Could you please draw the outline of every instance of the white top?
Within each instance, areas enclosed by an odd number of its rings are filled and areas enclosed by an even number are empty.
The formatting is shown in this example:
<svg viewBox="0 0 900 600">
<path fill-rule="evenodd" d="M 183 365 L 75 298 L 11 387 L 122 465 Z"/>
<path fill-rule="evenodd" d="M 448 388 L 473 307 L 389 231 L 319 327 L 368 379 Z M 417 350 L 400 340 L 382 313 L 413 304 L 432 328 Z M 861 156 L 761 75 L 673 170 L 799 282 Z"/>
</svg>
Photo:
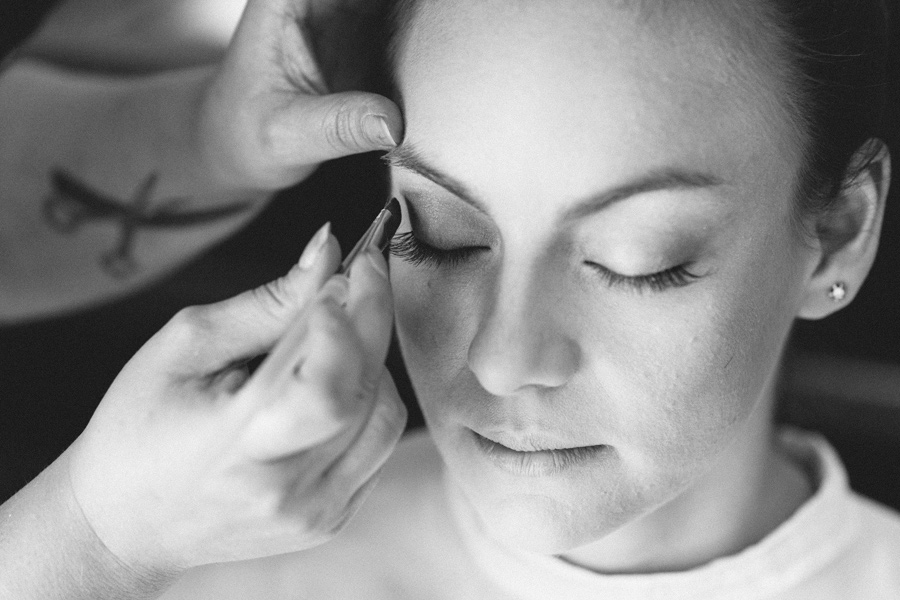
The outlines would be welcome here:
<svg viewBox="0 0 900 600">
<path fill-rule="evenodd" d="M 386 468 L 379 485 L 347 528 L 335 540 L 310 551 L 267 559 L 206 567 L 189 572 L 164 598 L 261 600 L 338 599 L 394 600 L 457 599 L 585 600 L 589 599 L 762 600 L 900 599 L 900 515 L 851 491 L 838 455 L 821 436 L 787 429 L 780 435 L 786 449 L 804 466 L 817 487 L 811 498 L 765 539 L 739 553 L 684 572 L 643 575 L 600 575 L 548 556 L 531 554 L 503 546 L 485 535 L 466 502 L 444 478 L 441 460 L 427 433 L 415 433 L 404 440 Z"/>
</svg>

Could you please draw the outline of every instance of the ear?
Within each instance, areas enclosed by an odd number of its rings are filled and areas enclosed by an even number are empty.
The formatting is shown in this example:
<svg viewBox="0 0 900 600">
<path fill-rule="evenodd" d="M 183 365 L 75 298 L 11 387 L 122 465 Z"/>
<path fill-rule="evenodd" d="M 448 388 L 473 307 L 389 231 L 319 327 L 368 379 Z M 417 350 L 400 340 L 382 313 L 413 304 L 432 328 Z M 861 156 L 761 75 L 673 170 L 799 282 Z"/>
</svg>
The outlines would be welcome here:
<svg viewBox="0 0 900 600">
<path fill-rule="evenodd" d="M 873 263 L 876 255 L 890 179 L 890 152 L 882 140 L 870 139 L 854 154 L 852 166 L 865 162 L 865 167 L 853 178 L 845 182 L 842 190 L 829 209 L 814 217 L 816 244 L 820 250 L 820 261 L 808 282 L 806 295 L 797 316 L 806 319 L 822 319 L 850 303 L 862 285 Z M 836 283 L 842 283 L 846 293 L 841 297 L 832 297 L 828 294 Z"/>
</svg>

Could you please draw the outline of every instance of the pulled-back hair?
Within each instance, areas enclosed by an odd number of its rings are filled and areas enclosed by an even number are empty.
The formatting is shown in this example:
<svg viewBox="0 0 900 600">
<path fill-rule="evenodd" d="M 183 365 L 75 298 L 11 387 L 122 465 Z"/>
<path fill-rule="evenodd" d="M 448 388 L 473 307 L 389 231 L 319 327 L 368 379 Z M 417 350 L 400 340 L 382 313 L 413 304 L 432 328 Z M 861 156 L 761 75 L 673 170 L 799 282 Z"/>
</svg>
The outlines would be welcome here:
<svg viewBox="0 0 900 600">
<path fill-rule="evenodd" d="M 888 85 L 887 79 L 890 15 L 884 0 L 766 0 L 773 2 L 782 19 L 780 25 L 788 33 L 784 37 L 791 45 L 788 51 L 796 76 L 792 82 L 798 99 L 799 120 L 805 133 L 804 158 L 798 180 L 798 199 L 802 211 L 827 211 L 844 187 L 869 165 L 878 152 L 878 146 L 866 145 L 867 140 L 882 137 Z"/>
</svg>

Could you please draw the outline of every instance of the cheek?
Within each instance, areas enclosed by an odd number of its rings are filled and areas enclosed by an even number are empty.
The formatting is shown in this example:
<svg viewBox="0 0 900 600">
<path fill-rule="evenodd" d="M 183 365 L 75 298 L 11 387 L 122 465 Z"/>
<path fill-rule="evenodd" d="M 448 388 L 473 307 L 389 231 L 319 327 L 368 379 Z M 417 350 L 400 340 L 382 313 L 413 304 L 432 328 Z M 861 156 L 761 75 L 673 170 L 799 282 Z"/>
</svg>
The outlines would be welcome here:
<svg viewBox="0 0 900 600">
<path fill-rule="evenodd" d="M 705 447 L 720 443 L 733 425 L 746 419 L 759 396 L 759 379 L 750 375 L 760 365 L 748 364 L 743 349 L 757 343 L 751 338 L 753 331 L 722 314 L 720 319 L 711 319 L 706 315 L 700 323 L 687 318 L 681 323 L 666 320 L 649 336 L 632 335 L 621 351 L 608 358 L 609 364 L 599 370 L 602 378 L 617 388 L 609 396 L 616 405 L 612 411 L 620 416 L 621 448 L 632 446 L 653 455 L 653 459 L 678 460 L 685 458 L 680 454 L 707 452 Z M 642 329 L 652 328 L 652 321 L 642 323 Z"/>
<path fill-rule="evenodd" d="M 598 384 L 609 390 L 604 397 L 609 413 L 614 415 L 624 454 L 652 469 L 685 470 L 711 459 L 741 434 L 749 422 L 757 424 L 765 420 L 752 418 L 754 411 L 767 411 L 780 356 L 797 308 L 796 282 L 789 273 L 773 273 L 771 265 L 784 262 L 784 254 L 776 258 L 778 250 L 758 249 L 754 258 L 691 290 L 676 291 L 659 303 L 638 300 L 620 307 L 617 322 L 606 325 L 605 339 L 594 335 L 590 344 L 606 350 L 593 352 Z"/>
<path fill-rule="evenodd" d="M 465 367 L 468 345 L 466 333 L 473 325 L 474 309 L 466 293 L 471 284 L 456 276 L 450 277 L 431 271 L 427 268 L 417 267 L 392 259 L 391 273 L 397 332 L 410 376 L 421 401 L 427 401 L 436 382 L 441 381 L 446 383 Z"/>
<path fill-rule="evenodd" d="M 620 449 L 624 458 L 647 474 L 664 470 L 686 472 L 709 460 L 734 438 L 755 410 L 763 410 L 780 355 L 796 311 L 796 298 L 787 290 L 796 285 L 797 273 L 784 266 L 791 249 L 780 239 L 736 250 L 747 259 L 687 288 L 639 296 L 595 286 L 573 286 L 564 306 L 556 306 L 568 330 L 578 339 L 583 361 L 577 374 L 558 398 L 557 420 L 579 424 L 592 423 L 606 436 L 602 441 Z M 481 280 L 474 274 L 438 272 L 393 260 L 392 274 L 398 333 L 409 373 L 427 418 L 449 417 L 453 405 L 459 410 L 479 397 L 466 363 L 470 343 L 477 332 Z"/>
</svg>

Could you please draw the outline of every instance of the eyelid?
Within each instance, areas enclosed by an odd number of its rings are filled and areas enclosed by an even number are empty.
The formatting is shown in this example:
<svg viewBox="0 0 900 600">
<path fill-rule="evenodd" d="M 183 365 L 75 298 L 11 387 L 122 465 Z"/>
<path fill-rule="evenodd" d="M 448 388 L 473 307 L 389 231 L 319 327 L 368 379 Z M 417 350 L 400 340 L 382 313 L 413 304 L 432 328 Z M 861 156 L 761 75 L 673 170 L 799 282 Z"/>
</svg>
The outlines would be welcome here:
<svg viewBox="0 0 900 600">
<path fill-rule="evenodd" d="M 455 267 L 476 255 L 490 248 L 475 246 L 469 246 L 445 250 L 436 248 L 416 237 L 412 230 L 405 232 L 399 233 L 390 241 L 390 254 L 415 265 L 422 265 Z"/>
<path fill-rule="evenodd" d="M 490 245 L 481 246 L 471 245 L 447 249 L 438 248 L 424 241 L 413 232 L 421 226 L 412 203 L 405 199 L 407 207 L 407 221 L 412 229 L 399 233 L 391 240 L 390 249 L 391 255 L 416 265 L 422 265 L 455 267 L 482 252 L 491 250 Z M 640 293 L 647 291 L 659 292 L 674 288 L 680 288 L 691 284 L 703 277 L 687 269 L 694 263 L 690 261 L 656 272 L 632 276 L 622 275 L 598 263 L 590 261 L 583 261 L 599 275 L 609 287 L 624 287 Z"/>
<path fill-rule="evenodd" d="M 691 284 L 704 277 L 689 270 L 693 263 L 688 262 L 655 272 L 641 275 L 628 276 L 620 274 L 602 265 L 589 261 L 584 262 L 597 272 L 609 287 L 627 287 L 641 293 L 648 290 L 658 292 L 673 288 L 680 288 Z"/>
<path fill-rule="evenodd" d="M 393 194 L 404 201 L 412 229 L 418 232 L 429 233 L 429 224 L 441 222 L 456 223 L 460 225 L 459 229 L 487 240 L 494 237 L 496 231 L 494 222 L 487 214 L 475 209 L 469 204 L 461 200 L 444 190 L 438 191 L 424 189 L 419 186 L 396 185 L 393 189 Z"/>
<path fill-rule="evenodd" d="M 470 209 L 455 208 L 445 199 L 417 191 L 395 190 L 395 196 L 403 201 L 405 218 L 401 226 L 412 231 L 417 241 L 427 244 L 430 248 L 439 251 L 451 246 L 460 246 L 486 248 L 493 247 L 496 233 L 492 222 L 486 221 L 482 215 L 473 213 Z"/>
</svg>

